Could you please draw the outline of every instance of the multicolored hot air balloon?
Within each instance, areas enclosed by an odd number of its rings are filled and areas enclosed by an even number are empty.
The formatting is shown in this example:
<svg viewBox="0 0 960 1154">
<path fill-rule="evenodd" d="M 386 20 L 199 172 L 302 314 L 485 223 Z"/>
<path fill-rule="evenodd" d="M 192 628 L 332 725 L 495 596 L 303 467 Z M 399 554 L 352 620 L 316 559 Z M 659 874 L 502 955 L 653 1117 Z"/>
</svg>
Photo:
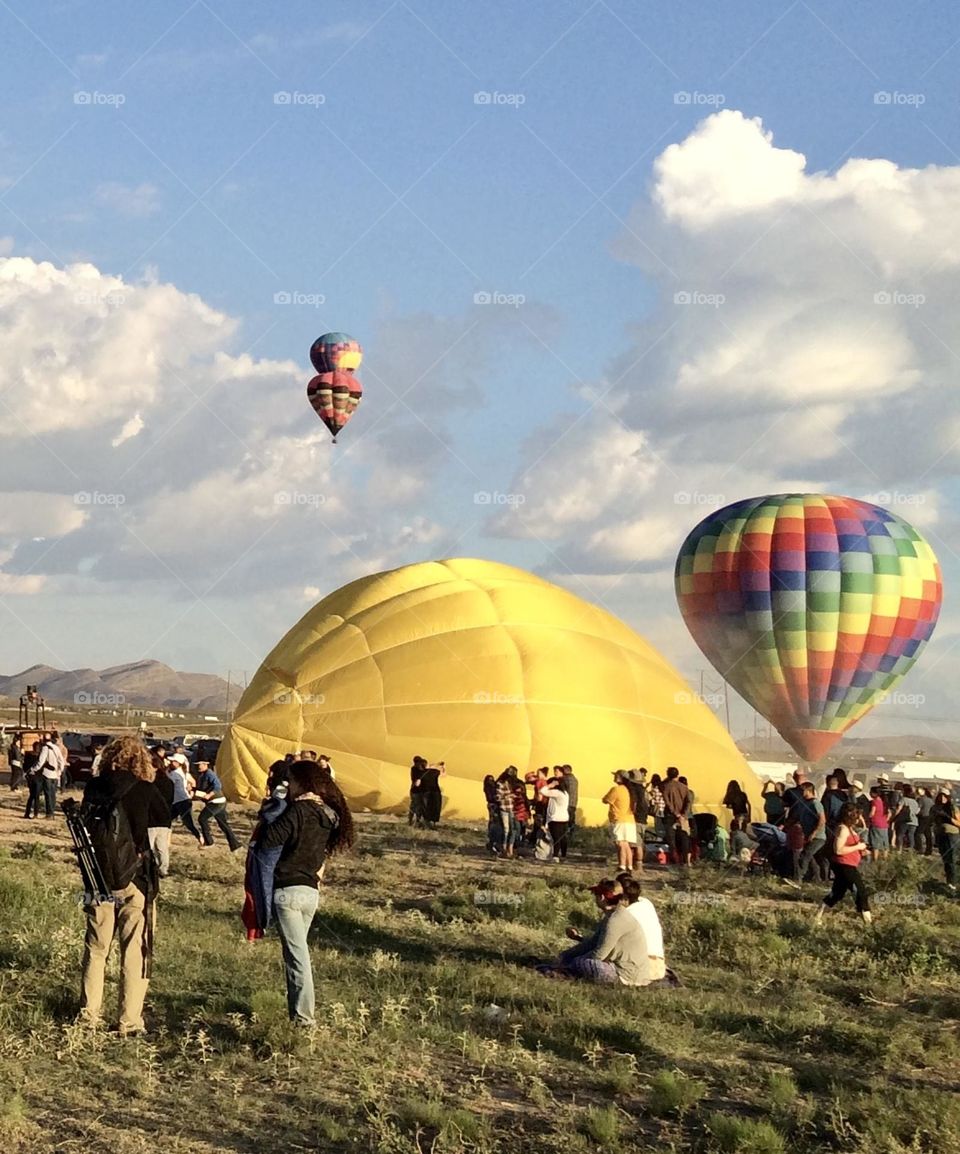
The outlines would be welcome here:
<svg viewBox="0 0 960 1154">
<path fill-rule="evenodd" d="M 681 547 L 675 570 L 676 595 L 686 624 L 705 656 L 729 683 L 772 724 L 803 759 L 817 761 L 910 670 L 934 630 L 942 600 L 941 569 L 929 544 L 913 527 L 893 513 L 858 499 L 810 494 L 786 494 L 743 500 L 709 515 L 693 530 Z"/>
<path fill-rule="evenodd" d="M 350 418 L 362 399 L 362 385 L 354 373 L 362 361 L 362 348 L 358 342 L 344 333 L 328 333 L 318 338 L 311 347 L 310 357 L 318 375 L 311 379 L 307 387 L 307 395 L 311 405 L 332 434 L 334 444 L 338 434 Z"/>
</svg>

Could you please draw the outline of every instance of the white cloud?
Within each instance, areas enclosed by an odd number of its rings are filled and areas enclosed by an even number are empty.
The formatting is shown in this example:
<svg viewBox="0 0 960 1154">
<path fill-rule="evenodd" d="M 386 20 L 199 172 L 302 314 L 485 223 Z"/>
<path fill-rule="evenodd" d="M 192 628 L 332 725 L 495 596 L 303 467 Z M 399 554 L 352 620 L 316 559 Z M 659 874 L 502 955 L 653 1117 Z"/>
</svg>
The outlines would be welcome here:
<svg viewBox="0 0 960 1154">
<path fill-rule="evenodd" d="M 126 441 L 138 435 L 144 429 L 144 422 L 139 412 L 137 412 L 125 422 L 116 437 L 112 439 L 111 446 L 117 448 Z"/>
<path fill-rule="evenodd" d="M 95 202 L 126 217 L 143 218 L 154 215 L 161 210 L 160 191 L 155 185 L 147 181 L 135 186 L 111 181 L 98 184 L 94 194 Z"/>
</svg>

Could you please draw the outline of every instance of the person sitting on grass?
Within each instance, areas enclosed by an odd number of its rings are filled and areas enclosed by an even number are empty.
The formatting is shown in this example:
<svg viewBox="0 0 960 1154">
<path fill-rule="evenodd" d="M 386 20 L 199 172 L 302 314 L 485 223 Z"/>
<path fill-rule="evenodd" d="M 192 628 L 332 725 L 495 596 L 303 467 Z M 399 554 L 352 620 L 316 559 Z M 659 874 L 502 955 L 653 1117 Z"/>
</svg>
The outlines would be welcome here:
<svg viewBox="0 0 960 1154">
<path fill-rule="evenodd" d="M 555 966 L 546 967 L 547 974 L 607 985 L 644 986 L 665 976 L 664 959 L 651 956 L 658 946 L 662 956 L 662 940 L 658 943 L 654 932 L 649 945 L 646 930 L 653 926 L 647 909 L 641 907 L 640 918 L 629 909 L 640 897 L 640 884 L 623 871 L 624 883 L 613 879 L 604 879 L 590 889 L 603 916 L 594 934 L 584 937 L 572 928 L 567 931 L 568 936 L 576 941 L 576 945 L 562 952 Z"/>
<path fill-rule="evenodd" d="M 732 855 L 736 859 L 749 862 L 758 844 L 749 834 L 749 824 L 744 818 L 734 818 L 730 825 L 730 843 Z"/>
</svg>

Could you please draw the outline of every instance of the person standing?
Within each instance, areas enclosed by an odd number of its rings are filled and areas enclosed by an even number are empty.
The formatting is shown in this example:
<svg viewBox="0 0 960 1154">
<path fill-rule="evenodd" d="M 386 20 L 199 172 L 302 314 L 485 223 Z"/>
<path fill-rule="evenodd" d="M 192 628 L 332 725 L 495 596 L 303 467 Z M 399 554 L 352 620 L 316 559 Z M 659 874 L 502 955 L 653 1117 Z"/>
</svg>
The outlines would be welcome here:
<svg viewBox="0 0 960 1154">
<path fill-rule="evenodd" d="M 871 806 L 871 800 L 869 796 L 865 794 L 863 783 L 856 779 L 851 785 L 849 791 L 849 800 L 856 808 L 862 823 L 865 827 L 869 821 Z"/>
<path fill-rule="evenodd" d="M 568 845 L 572 844 L 572 840 L 577 824 L 577 810 L 579 795 L 579 781 L 569 763 L 562 766 L 563 776 L 562 783 L 567 792 L 569 801 L 569 814 L 566 839 Z"/>
<path fill-rule="evenodd" d="M 905 783 L 902 788 L 902 801 L 896 821 L 898 827 L 897 836 L 897 842 L 900 849 L 914 850 L 919 820 L 919 801 L 914 795 L 913 788 L 910 783 Z"/>
<path fill-rule="evenodd" d="M 816 924 L 821 924 L 825 913 L 835 907 L 845 896 L 847 892 L 853 891 L 857 909 L 863 921 L 869 925 L 872 921 L 867 890 L 859 871 L 862 855 L 868 848 L 855 829 L 857 810 L 853 804 L 847 802 L 841 810 L 831 847 L 831 859 L 833 867 L 833 885 L 831 891 L 824 899 L 816 915 Z"/>
<path fill-rule="evenodd" d="M 780 782 L 774 783 L 769 779 L 764 782 L 761 795 L 763 803 L 765 819 L 768 823 L 778 826 L 782 826 L 786 813 L 786 809 L 783 799 L 784 785 Z"/>
<path fill-rule="evenodd" d="M 213 846 L 214 841 L 210 826 L 214 820 L 226 838 L 230 852 L 235 853 L 242 848 L 230 824 L 227 812 L 227 800 L 223 793 L 221 781 L 207 761 L 198 761 L 196 766 L 197 774 L 194 797 L 200 799 L 205 803 L 199 818 L 199 823 L 202 834 L 202 847 L 207 848 Z M 320 771 L 329 777 L 329 769 L 325 770 L 318 765 Z"/>
<path fill-rule="evenodd" d="M 159 753 L 153 753 L 150 758 L 155 772 L 154 785 L 161 797 L 166 811 L 166 820 L 158 825 L 151 825 L 148 829 L 148 840 L 157 862 L 159 876 L 163 878 L 169 875 L 170 857 L 170 843 L 172 830 L 174 795 L 174 785 L 167 773 L 164 759 Z M 98 755 L 102 763 L 102 753 Z"/>
<path fill-rule="evenodd" d="M 650 784 L 647 792 L 648 802 L 648 813 L 653 816 L 655 838 L 660 841 L 665 840 L 664 816 L 665 812 L 662 790 L 662 780 L 659 774 L 653 774 L 650 779 Z"/>
<path fill-rule="evenodd" d="M 413 757 L 410 773 L 410 780 L 408 825 L 420 828 L 424 823 L 422 790 L 421 781 L 423 774 L 427 767 L 426 759 L 418 755 Z"/>
<path fill-rule="evenodd" d="M 24 815 L 24 819 L 33 819 L 39 816 L 39 810 L 42 791 L 42 777 L 38 765 L 42 745 L 40 741 L 35 741 L 30 750 L 24 754 L 24 770 L 28 793 Z"/>
<path fill-rule="evenodd" d="M 724 807 L 729 809 L 733 818 L 743 823 L 749 823 L 751 819 L 751 809 L 749 800 L 745 792 L 737 781 L 731 779 L 728 783 L 722 803 Z"/>
<path fill-rule="evenodd" d="M 687 785 L 679 780 L 679 770 L 675 767 L 668 767 L 662 789 L 665 809 L 664 820 L 666 839 L 674 859 L 679 864 L 690 865 L 689 791 Z"/>
<path fill-rule="evenodd" d="M 567 829 L 569 818 L 569 795 L 562 787 L 559 778 L 549 778 L 541 793 L 547 801 L 546 824 L 553 846 L 553 862 L 559 862 L 567 857 Z"/>
<path fill-rule="evenodd" d="M 287 809 L 261 832 L 258 845 L 265 850 L 282 847 L 273 876 L 273 908 L 282 945 L 289 1017 L 297 1026 L 310 1027 L 315 1026 L 315 998 L 313 972 L 308 943 L 309 931 L 319 903 L 319 876 L 329 855 L 346 851 L 354 842 L 352 815 L 338 786 L 311 761 L 299 761 L 289 767 Z"/>
<path fill-rule="evenodd" d="M 193 800 L 192 793 L 195 783 L 187 768 L 186 757 L 175 754 L 167 759 L 168 773 L 173 784 L 174 792 L 172 814 L 174 819 L 179 819 L 187 830 L 196 840 L 198 845 L 202 845 L 202 837 L 194 821 L 192 813 Z"/>
<path fill-rule="evenodd" d="M 801 799 L 792 806 L 789 814 L 791 822 L 799 824 L 803 832 L 803 849 L 796 865 L 795 879 L 796 883 L 804 882 L 812 866 L 815 880 L 827 881 L 829 874 L 829 866 L 822 853 L 826 846 L 827 837 L 825 812 L 822 804 L 815 796 L 816 792 L 814 784 L 806 780 L 801 787 Z"/>
<path fill-rule="evenodd" d="M 637 838 L 636 818 L 632 808 L 632 798 L 626 783 L 625 771 L 616 771 L 613 775 L 614 784 L 601 800 L 608 806 L 608 819 L 612 829 L 612 836 L 617 848 L 618 860 L 618 868 L 623 871 L 631 871 L 633 862 L 633 848 L 636 844 Z"/>
<path fill-rule="evenodd" d="M 849 799 L 848 794 L 839 788 L 838 780 L 834 772 L 826 778 L 825 788 L 820 800 L 825 812 L 826 824 L 828 835 L 836 827 L 842 807 Z"/>
<path fill-rule="evenodd" d="M 167 815 L 164 803 L 153 783 L 155 771 L 147 751 L 136 736 L 124 736 L 110 743 L 103 753 L 101 774 L 87 783 L 81 810 L 113 900 L 85 904 L 86 927 L 82 975 L 80 1022 L 94 1028 L 100 1024 L 106 963 L 115 936 L 120 942 L 120 992 L 119 1034 L 123 1037 L 145 1033 L 143 1009 L 148 988 L 153 947 L 154 910 L 157 882 L 151 867 L 148 828 L 162 825 Z"/>
<path fill-rule="evenodd" d="M 422 800 L 423 820 L 428 828 L 436 828 L 440 821 L 442 806 L 442 792 L 440 786 L 440 778 L 446 774 L 445 763 L 441 761 L 433 765 L 429 765 L 423 770 L 420 780 L 420 788 Z"/>
<path fill-rule="evenodd" d="M 103 749 L 104 745 L 98 745 L 94 747 L 94 754 L 91 765 L 91 776 L 95 777 L 99 776 Z M 158 768 L 158 774 L 162 771 Z"/>
<path fill-rule="evenodd" d="M 915 850 L 927 856 L 932 856 L 934 842 L 932 812 L 934 804 L 934 795 L 923 787 L 918 787 L 916 796 L 918 807 L 918 822 L 915 837 Z"/>
<path fill-rule="evenodd" d="M 886 804 L 883 794 L 883 787 L 879 784 L 870 787 L 870 808 L 868 822 L 869 834 L 868 832 L 869 847 L 876 861 L 880 861 L 889 851 L 889 823 Z"/>
<path fill-rule="evenodd" d="M 10 774 L 10 788 L 11 792 L 19 790 L 24 777 L 24 756 L 22 746 L 22 739 L 19 733 L 14 735 L 8 750 L 8 763 Z"/>
<path fill-rule="evenodd" d="M 935 798 L 931 813 L 934 834 L 943 865 L 947 888 L 952 892 L 956 892 L 958 875 L 960 864 L 960 809 L 954 801 L 949 790 L 941 787 Z"/>
<path fill-rule="evenodd" d="M 36 769 L 40 776 L 46 819 L 52 819 L 55 813 L 57 793 L 66 764 L 59 740 L 59 734 L 54 731 L 46 736 L 40 751 Z"/>
<path fill-rule="evenodd" d="M 487 840 L 487 850 L 496 855 L 501 854 L 503 843 L 503 828 L 500 818 L 500 811 L 496 779 L 491 773 L 484 776 L 483 787 L 483 792 L 488 815 Z"/>
</svg>

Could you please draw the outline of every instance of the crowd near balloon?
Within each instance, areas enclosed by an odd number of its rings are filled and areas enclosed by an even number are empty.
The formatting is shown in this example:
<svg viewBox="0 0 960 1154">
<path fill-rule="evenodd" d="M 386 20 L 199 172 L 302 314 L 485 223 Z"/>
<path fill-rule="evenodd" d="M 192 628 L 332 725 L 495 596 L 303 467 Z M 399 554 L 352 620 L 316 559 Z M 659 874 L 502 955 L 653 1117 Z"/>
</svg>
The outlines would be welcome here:
<svg viewBox="0 0 960 1154">
<path fill-rule="evenodd" d="M 788 494 L 747 499 L 710 514 L 686 537 L 675 565 L 679 609 L 695 641 L 723 677 L 780 732 L 802 759 L 792 776 L 759 783 L 714 717 L 707 714 L 699 747 L 658 736 L 633 766 L 609 763 L 611 745 L 597 740 L 594 764 L 584 764 L 557 743 L 556 762 L 488 765 L 479 777 L 457 773 L 458 742 L 441 758 L 426 756 L 439 742 L 429 723 L 422 734 L 426 748 L 410 755 L 408 791 L 380 805 L 439 855 L 451 851 L 440 835 L 450 819 L 485 813 L 469 853 L 511 873 L 540 869 L 575 875 L 597 906 L 594 931 L 567 930 L 568 944 L 535 965 L 545 979 L 596 983 L 624 990 L 677 984 L 651 881 L 676 875 L 692 886 L 700 870 L 729 871 L 768 880 L 774 896 L 809 901 L 814 926 L 836 907 L 853 906 L 866 926 L 872 925 L 871 890 L 886 857 L 930 859 L 942 868 L 944 893 L 956 895 L 960 862 L 960 790 L 893 779 L 887 771 L 866 782 L 839 766 L 813 772 L 838 739 L 911 669 L 934 631 L 942 600 L 941 570 L 927 541 L 900 517 L 867 502 L 835 496 Z M 343 754 L 348 770 L 337 783 L 337 754 L 292 746 L 270 759 L 294 720 L 304 742 L 326 734 L 363 736 L 381 717 L 387 692 L 401 691 L 395 708 L 408 725 L 482 717 L 487 748 L 517 748 L 530 728 L 527 702 L 481 692 L 460 703 L 445 666 L 426 689 L 407 621 L 392 615 L 400 603 L 413 613 L 436 654 L 445 627 L 422 617 L 440 608 L 482 644 L 474 660 L 515 669 L 517 653 L 545 636 L 537 610 L 559 620 L 574 604 L 566 594 L 508 567 L 460 561 L 413 567 L 353 584 L 326 601 L 275 649 L 246 693 L 268 724 L 268 739 L 250 731 L 242 708 L 215 764 L 137 735 L 122 735 L 97 746 L 82 801 L 60 799 L 83 879 L 85 928 L 79 1021 L 93 1028 L 102 1023 L 104 975 L 111 943 L 119 940 L 121 987 L 119 1030 L 124 1037 L 143 1033 L 160 886 L 186 851 L 207 857 L 220 847 L 244 860 L 237 882 L 238 929 L 253 943 L 277 933 L 291 1023 L 309 1028 L 317 1014 L 309 939 L 322 887 L 337 881 L 327 862 L 348 855 L 357 838 L 353 811 L 383 799 L 379 776 L 355 749 Z M 674 673 L 620 623 L 590 606 L 590 618 L 575 605 L 577 627 L 564 631 L 549 658 L 577 661 L 578 644 L 604 654 L 608 681 L 594 691 L 613 696 L 624 670 L 656 669 L 660 692 Z M 326 333 L 311 348 L 310 402 L 335 439 L 360 403 L 360 345 L 344 333 Z M 23 821 L 53 820 L 68 752 L 57 730 L 15 737 L 8 750 L 11 790 L 27 789 Z M 300 690 L 327 675 L 327 643 L 351 678 L 346 690 L 305 701 Z M 678 756 L 693 748 L 714 750 L 744 771 L 718 788 L 717 768 Z M 562 706 L 552 714 L 554 736 L 608 723 L 601 709 L 567 729 L 570 710 Z M 239 836 L 232 807 L 238 798 L 257 805 L 251 833 Z M 417 703 L 434 692 L 445 697 L 423 712 Z M 239 750 L 244 790 L 232 790 Z M 375 623 L 368 634 L 357 623 L 365 613 Z M 284 680 L 283 694 L 272 693 L 271 677 Z"/>
</svg>

